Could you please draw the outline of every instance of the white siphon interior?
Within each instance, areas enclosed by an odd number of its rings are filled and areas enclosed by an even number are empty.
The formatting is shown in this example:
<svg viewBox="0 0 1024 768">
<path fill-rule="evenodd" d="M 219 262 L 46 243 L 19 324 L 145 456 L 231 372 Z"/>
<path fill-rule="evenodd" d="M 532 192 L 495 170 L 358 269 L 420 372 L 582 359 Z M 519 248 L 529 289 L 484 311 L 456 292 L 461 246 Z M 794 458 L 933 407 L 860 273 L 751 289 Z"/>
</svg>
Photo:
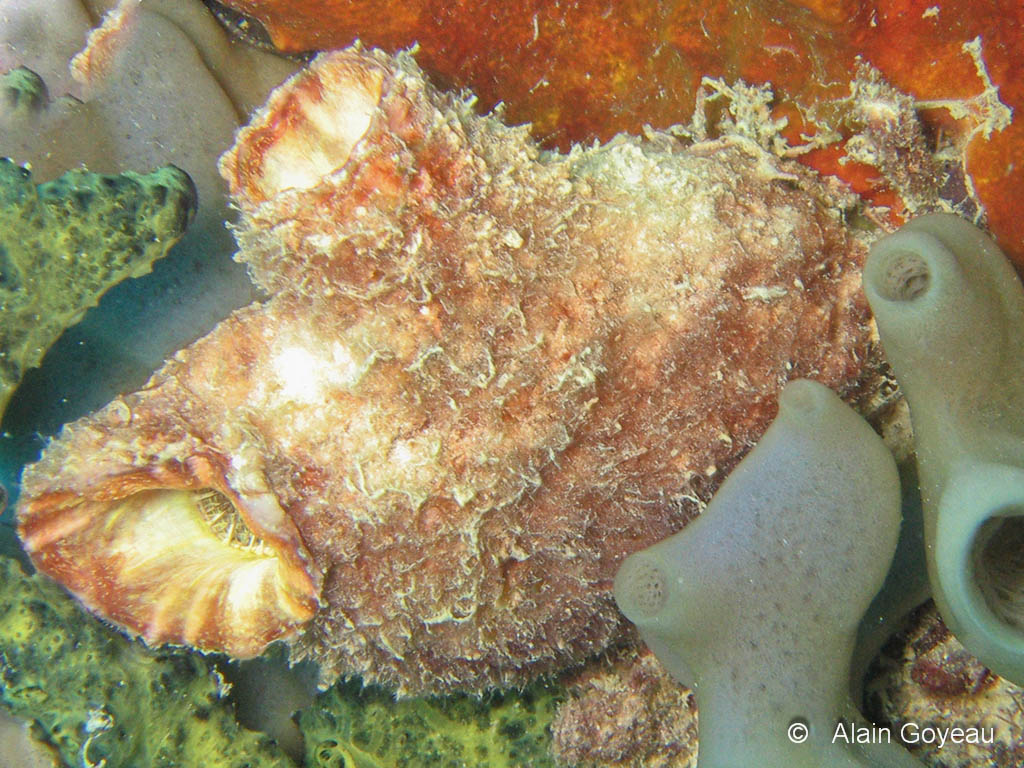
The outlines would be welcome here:
<svg viewBox="0 0 1024 768">
<path fill-rule="evenodd" d="M 129 568 L 147 568 L 166 558 L 193 561 L 199 559 L 229 567 L 236 562 L 253 558 L 274 558 L 276 553 L 252 531 L 232 503 L 221 493 L 212 489 L 188 490 L 164 488 L 141 491 L 112 504 L 106 517 L 105 528 L 114 533 L 115 549 L 125 555 Z M 154 530 L 162 531 L 160 536 L 152 536 Z M 185 551 L 188 556 L 184 558 L 177 554 Z"/>
</svg>

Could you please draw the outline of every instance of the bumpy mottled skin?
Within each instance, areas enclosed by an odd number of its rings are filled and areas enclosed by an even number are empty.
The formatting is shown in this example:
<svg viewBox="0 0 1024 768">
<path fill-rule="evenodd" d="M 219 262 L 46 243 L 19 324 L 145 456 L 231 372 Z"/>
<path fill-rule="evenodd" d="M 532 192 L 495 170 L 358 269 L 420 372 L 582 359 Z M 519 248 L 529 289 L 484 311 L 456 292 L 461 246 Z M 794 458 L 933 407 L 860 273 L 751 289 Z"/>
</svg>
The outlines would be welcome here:
<svg viewBox="0 0 1024 768">
<path fill-rule="evenodd" d="M 159 370 L 146 388 L 67 428 L 25 475 L 20 520 L 26 547 L 40 567 L 63 581 L 94 610 L 154 642 L 183 642 L 247 656 L 275 637 L 289 637 L 298 656 L 318 659 L 326 676 L 353 672 L 408 692 L 466 690 L 521 682 L 599 651 L 623 630 L 609 588 L 622 557 L 679 529 L 774 417 L 777 393 L 788 378 L 813 377 L 839 389 L 855 386 L 869 342 L 867 312 L 857 286 L 865 247 L 844 225 L 846 199 L 804 168 L 780 161 L 739 136 L 689 145 L 660 132 L 563 154 L 541 152 L 524 130 L 475 114 L 469 101 L 433 90 L 409 57 L 352 49 L 321 57 L 274 94 L 220 163 L 242 215 L 237 234 L 241 258 L 270 298 L 239 311 Z M 243 590 L 228 558 L 193 589 L 182 561 L 207 545 L 178 544 L 145 555 L 175 574 L 173 613 L 118 603 L 125 589 L 142 597 L 170 590 L 155 573 L 143 584 L 133 569 L 134 552 L 178 535 L 140 505 L 119 505 L 111 527 L 108 501 L 146 487 L 216 488 L 230 500 L 270 563 L 258 588 Z"/>
</svg>

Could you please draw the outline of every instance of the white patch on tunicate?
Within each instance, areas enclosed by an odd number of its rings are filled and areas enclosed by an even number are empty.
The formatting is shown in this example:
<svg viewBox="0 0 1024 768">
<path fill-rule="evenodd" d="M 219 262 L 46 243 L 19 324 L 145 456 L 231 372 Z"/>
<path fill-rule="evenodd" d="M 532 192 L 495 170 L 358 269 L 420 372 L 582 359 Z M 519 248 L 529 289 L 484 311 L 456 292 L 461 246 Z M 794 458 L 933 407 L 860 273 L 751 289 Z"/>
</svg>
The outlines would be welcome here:
<svg viewBox="0 0 1024 768">
<path fill-rule="evenodd" d="M 633 144 L 620 144 L 616 146 L 610 145 L 607 149 L 608 153 L 607 157 L 608 161 L 606 168 L 609 172 L 617 173 L 623 186 L 634 187 L 642 183 L 650 166 L 641 150 Z"/>
<path fill-rule="evenodd" d="M 452 494 L 453 498 L 460 507 L 464 506 L 472 500 L 476 495 L 476 489 L 469 485 L 455 485 L 452 489 Z"/>
<path fill-rule="evenodd" d="M 386 461 L 378 462 L 362 468 L 363 478 L 370 486 L 406 495 L 414 508 L 418 508 L 427 498 L 430 490 L 436 482 L 438 469 L 437 460 L 441 445 L 438 439 L 431 437 L 421 437 L 407 440 L 397 440 L 392 443 Z"/>
<path fill-rule="evenodd" d="M 502 239 L 504 244 L 511 249 L 518 249 L 523 245 L 524 241 L 519 232 L 514 229 L 507 230 Z"/>
<path fill-rule="evenodd" d="M 409 464 L 414 461 L 414 453 L 408 441 L 396 441 L 392 449 L 391 456 L 393 461 L 400 466 Z"/>
<path fill-rule="evenodd" d="M 313 233 L 306 236 L 304 242 L 311 247 L 322 252 L 327 252 L 335 243 L 337 239 L 335 233 Z"/>
<path fill-rule="evenodd" d="M 355 358 L 350 348 L 337 341 L 332 344 L 331 351 L 333 364 L 330 377 L 333 383 L 348 387 L 354 385 L 359 379 L 365 369 Z"/>
<path fill-rule="evenodd" d="M 279 154 L 269 157 L 265 165 L 266 177 L 273 181 L 272 195 L 280 190 L 293 189 L 308 189 L 314 187 L 320 181 L 322 173 L 320 166 L 327 166 L 327 161 L 322 157 L 322 153 L 314 152 L 307 152 L 302 162 L 298 162 L 293 154 L 282 158 Z M 280 161 L 272 164 L 269 159 Z"/>
</svg>

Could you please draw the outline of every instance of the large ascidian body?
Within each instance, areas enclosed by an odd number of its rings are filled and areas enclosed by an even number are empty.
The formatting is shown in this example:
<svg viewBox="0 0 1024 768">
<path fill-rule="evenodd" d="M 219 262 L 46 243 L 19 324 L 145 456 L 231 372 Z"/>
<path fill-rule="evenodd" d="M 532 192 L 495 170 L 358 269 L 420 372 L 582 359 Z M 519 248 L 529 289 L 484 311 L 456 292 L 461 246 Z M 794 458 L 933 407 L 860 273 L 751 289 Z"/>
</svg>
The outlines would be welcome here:
<svg viewBox="0 0 1024 768">
<path fill-rule="evenodd" d="M 689 144 L 663 134 L 559 154 L 539 151 L 525 131 L 473 113 L 470 101 L 433 90 L 411 60 L 356 48 L 322 56 L 275 92 L 220 163 L 241 213 L 238 254 L 269 298 L 239 311 L 165 365 L 143 389 L 68 427 L 25 474 L 19 524 L 29 554 L 93 610 L 145 638 L 252 656 L 274 639 L 289 638 L 296 656 L 317 658 L 326 675 L 357 673 L 408 692 L 466 690 L 519 682 L 598 652 L 622 630 L 609 588 L 622 557 L 678 530 L 773 418 L 777 393 L 787 378 L 812 377 L 837 388 L 855 385 L 870 340 L 866 309 L 857 287 L 865 246 L 844 227 L 843 199 L 812 175 L 739 137 Z"/>
</svg>

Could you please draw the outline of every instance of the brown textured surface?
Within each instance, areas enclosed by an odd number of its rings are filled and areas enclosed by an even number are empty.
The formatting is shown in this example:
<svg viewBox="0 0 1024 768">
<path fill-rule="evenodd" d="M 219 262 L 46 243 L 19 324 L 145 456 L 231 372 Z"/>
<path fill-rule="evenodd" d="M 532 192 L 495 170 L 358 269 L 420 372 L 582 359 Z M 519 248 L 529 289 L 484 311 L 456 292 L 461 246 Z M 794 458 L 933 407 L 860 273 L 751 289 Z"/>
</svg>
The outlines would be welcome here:
<svg viewBox="0 0 1024 768">
<path fill-rule="evenodd" d="M 566 680 L 571 697 L 559 707 L 552 725 L 552 753 L 558 764 L 580 768 L 695 768 L 697 755 L 697 708 L 692 692 L 672 678 L 645 646 L 638 651 L 631 647 L 609 654 Z"/>
<path fill-rule="evenodd" d="M 311 582 L 324 578 L 320 612 L 293 644 L 332 673 L 353 672 L 412 692 L 516 683 L 597 652 L 622 630 L 608 590 L 621 557 L 680 528 L 774 417 L 776 393 L 787 379 L 809 375 L 839 389 L 856 381 L 869 339 L 858 274 L 866 246 L 844 226 L 846 200 L 800 165 L 782 162 L 742 135 L 687 144 L 661 133 L 564 155 L 539 152 L 524 130 L 508 128 L 427 85 L 410 58 L 354 50 L 322 58 L 275 94 L 221 162 L 242 214 L 237 234 L 243 259 L 271 299 L 238 312 L 159 371 L 147 387 L 69 428 L 26 475 L 20 525 L 55 547 L 63 546 L 45 522 L 87 499 L 109 498 L 121 475 L 145 470 L 159 486 L 169 465 L 186 472 L 197 451 L 227 471 L 217 481 L 234 500 L 264 486 L 288 516 L 276 527 L 281 542 L 293 524 L 312 558 Z M 67 562 L 89 559 L 89 535 L 67 549 Z M 102 436 L 103 448 L 75 442 L 84 429 Z M 27 542 L 37 562 L 47 568 L 47 550 Z M 80 530 L 103 525 L 102 504 Z"/>
</svg>

